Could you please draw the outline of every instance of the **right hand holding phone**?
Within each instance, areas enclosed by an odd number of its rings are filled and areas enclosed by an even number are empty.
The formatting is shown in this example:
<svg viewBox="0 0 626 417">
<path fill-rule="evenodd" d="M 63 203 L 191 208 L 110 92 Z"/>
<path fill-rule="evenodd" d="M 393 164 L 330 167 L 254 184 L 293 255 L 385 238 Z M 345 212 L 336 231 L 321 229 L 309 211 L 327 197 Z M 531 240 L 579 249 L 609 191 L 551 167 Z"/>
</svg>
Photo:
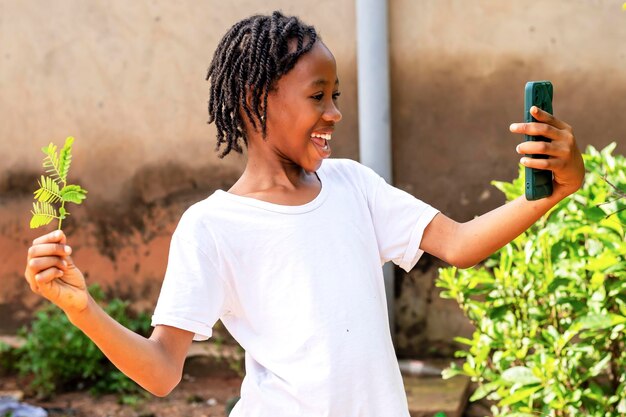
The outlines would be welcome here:
<svg viewBox="0 0 626 417">
<path fill-rule="evenodd" d="M 551 142 L 535 141 L 529 141 L 521 143 L 517 146 L 517 152 L 521 154 L 540 154 L 547 155 L 549 159 L 536 159 L 528 157 L 521 158 L 520 163 L 526 167 L 553 171 L 554 177 L 554 191 L 562 198 L 575 192 L 581 187 L 584 179 L 585 169 L 582 157 L 577 145 L 571 126 L 550 114 L 534 106 L 531 110 L 532 116 L 538 121 L 530 123 L 515 123 L 510 126 L 510 131 L 514 133 L 545 137 L 551 139 Z"/>
<path fill-rule="evenodd" d="M 89 295 L 83 274 L 75 265 L 70 257 L 71 247 L 67 245 L 66 235 L 60 230 L 56 230 L 34 240 L 32 245 L 29 249 L 25 273 L 25 277 L 29 284 L 32 291 L 45 297 L 67 313 L 78 313 L 84 310 L 88 305 Z"/>
</svg>

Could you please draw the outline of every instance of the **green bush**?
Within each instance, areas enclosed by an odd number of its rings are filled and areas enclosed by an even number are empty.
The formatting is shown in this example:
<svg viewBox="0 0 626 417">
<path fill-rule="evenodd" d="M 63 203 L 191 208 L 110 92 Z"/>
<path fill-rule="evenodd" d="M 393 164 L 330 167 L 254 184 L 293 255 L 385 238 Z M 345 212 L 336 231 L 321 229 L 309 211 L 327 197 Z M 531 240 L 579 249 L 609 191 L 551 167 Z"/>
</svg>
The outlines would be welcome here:
<svg viewBox="0 0 626 417">
<path fill-rule="evenodd" d="M 445 378 L 458 374 L 467 375 L 480 384 L 471 401 L 486 397 L 493 402 L 492 411 L 495 416 L 570 416 L 613 417 L 626 416 L 626 247 L 625 239 L 626 202 L 619 190 L 626 190 L 626 157 L 612 155 L 615 143 L 600 151 L 589 146 L 584 157 L 587 172 L 584 185 L 580 191 L 561 202 L 526 232 L 491 257 L 483 266 L 465 270 L 442 268 L 436 285 L 443 289 L 441 297 L 455 299 L 476 328 L 472 339 L 456 338 L 469 348 L 456 354 L 464 358 L 462 366 L 453 365 L 443 373 Z M 493 182 L 509 201 L 522 194 L 524 177 L 522 168 L 519 177 L 511 183 Z"/>
<path fill-rule="evenodd" d="M 115 393 L 120 394 L 139 392 L 138 386 L 113 366 L 92 341 L 85 336 L 80 330 L 71 324 L 63 312 L 52 304 L 48 304 L 38 311 L 30 325 L 21 329 L 19 333 L 25 340 L 25 345 L 15 350 L 16 361 L 15 368 L 27 379 L 29 388 L 42 398 L 53 393 L 68 389 L 89 388 L 93 394 Z M 147 314 L 132 314 L 128 308 L 128 302 L 117 299 L 113 299 L 104 305 L 104 310 L 117 321 L 137 333 L 147 335 L 150 328 L 150 320 Z M 97 286 L 91 286 L 89 290 L 95 300 L 102 304 L 104 299 L 103 291 Z"/>
</svg>

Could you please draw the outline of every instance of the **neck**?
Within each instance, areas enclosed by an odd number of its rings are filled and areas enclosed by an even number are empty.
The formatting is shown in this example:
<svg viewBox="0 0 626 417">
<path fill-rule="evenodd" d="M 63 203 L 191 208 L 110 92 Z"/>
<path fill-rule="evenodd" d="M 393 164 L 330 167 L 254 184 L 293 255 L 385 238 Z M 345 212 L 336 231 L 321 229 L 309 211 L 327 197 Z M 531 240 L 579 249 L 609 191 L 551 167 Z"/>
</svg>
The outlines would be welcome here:
<svg viewBox="0 0 626 417">
<path fill-rule="evenodd" d="M 308 172 L 300 166 L 283 156 L 275 154 L 266 144 L 256 144 L 255 141 L 248 141 L 247 160 L 245 169 L 242 175 L 231 190 L 242 194 L 258 192 L 265 190 L 280 189 L 287 191 L 294 191 L 310 187 L 318 182 L 317 175 L 313 172 Z"/>
</svg>

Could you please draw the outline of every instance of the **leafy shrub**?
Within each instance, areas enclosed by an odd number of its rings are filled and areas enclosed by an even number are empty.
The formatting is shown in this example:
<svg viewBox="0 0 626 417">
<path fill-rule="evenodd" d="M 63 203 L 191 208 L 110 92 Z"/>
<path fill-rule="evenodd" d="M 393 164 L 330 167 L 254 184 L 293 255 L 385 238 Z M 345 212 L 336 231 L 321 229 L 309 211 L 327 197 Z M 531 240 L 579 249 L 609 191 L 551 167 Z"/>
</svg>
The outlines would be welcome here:
<svg viewBox="0 0 626 417">
<path fill-rule="evenodd" d="M 587 173 L 581 190 L 558 204 L 526 232 L 491 257 L 483 266 L 465 270 L 442 268 L 437 282 L 444 298 L 455 299 L 476 328 L 472 339 L 456 338 L 469 348 L 456 354 L 465 359 L 461 367 L 454 364 L 443 373 L 445 378 L 461 373 L 480 383 L 471 400 L 486 398 L 493 400 L 492 412 L 496 416 L 570 416 L 613 417 L 626 416 L 626 247 L 625 240 L 626 200 L 615 197 L 626 188 L 626 157 L 612 155 L 615 143 L 599 151 L 589 146 L 584 157 Z M 521 169 L 520 176 L 511 183 L 493 182 L 510 200 L 522 195 L 524 177 Z"/>
<path fill-rule="evenodd" d="M 20 329 L 20 335 L 25 338 L 25 345 L 15 350 L 16 359 L 15 366 L 23 376 L 28 376 L 29 386 L 40 397 L 48 396 L 53 393 L 67 389 L 89 387 L 94 394 L 115 393 L 121 394 L 138 392 L 138 386 L 113 366 L 93 342 L 77 328 L 71 324 L 64 313 L 54 305 L 48 304 L 37 312 L 35 318 L 29 326 Z M 128 310 L 128 302 L 112 298 L 103 309 L 117 321 L 137 333 L 147 335 L 150 328 L 149 316 L 145 313 L 134 315 Z M 103 291 L 97 286 L 91 286 L 89 290 L 96 301 L 102 303 L 104 299 Z"/>
</svg>

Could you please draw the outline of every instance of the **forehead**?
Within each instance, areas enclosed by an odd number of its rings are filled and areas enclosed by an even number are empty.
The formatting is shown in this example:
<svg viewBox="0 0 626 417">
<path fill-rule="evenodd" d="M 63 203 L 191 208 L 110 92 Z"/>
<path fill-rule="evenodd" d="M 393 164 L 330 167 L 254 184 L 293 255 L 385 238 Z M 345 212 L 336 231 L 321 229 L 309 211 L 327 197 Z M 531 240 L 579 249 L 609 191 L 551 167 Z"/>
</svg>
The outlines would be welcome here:
<svg viewBox="0 0 626 417">
<path fill-rule="evenodd" d="M 298 60 L 293 69 L 283 76 L 278 82 L 279 89 L 282 84 L 298 84 L 303 88 L 311 86 L 321 86 L 327 84 L 334 86 L 337 81 L 336 63 L 333 55 L 327 47 L 318 39 L 313 46 L 310 51 L 302 55 Z"/>
</svg>

